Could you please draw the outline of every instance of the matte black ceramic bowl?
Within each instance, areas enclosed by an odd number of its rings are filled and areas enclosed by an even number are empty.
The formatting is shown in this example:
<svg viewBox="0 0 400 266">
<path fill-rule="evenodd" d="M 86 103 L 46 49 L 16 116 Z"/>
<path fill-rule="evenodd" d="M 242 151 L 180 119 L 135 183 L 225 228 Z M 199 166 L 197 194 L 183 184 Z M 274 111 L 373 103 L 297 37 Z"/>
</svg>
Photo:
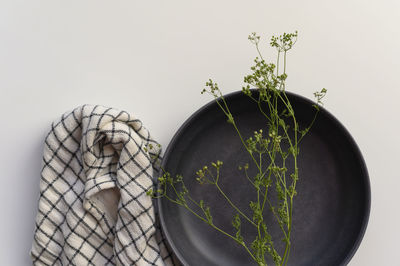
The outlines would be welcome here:
<svg viewBox="0 0 400 266">
<path fill-rule="evenodd" d="M 343 125 L 328 112 L 322 108 L 312 129 L 300 143 L 298 194 L 295 198 L 293 219 L 292 248 L 288 265 L 320 266 L 329 266 L 346 265 L 350 260 L 359 246 L 367 225 L 370 206 L 370 189 L 367 169 L 361 154 L 355 142 Z M 223 114 L 215 103 L 211 102 L 200 109 L 187 120 L 174 136 L 164 155 L 163 167 L 172 174 L 183 174 L 186 185 L 195 199 L 202 199 L 210 205 L 214 219 L 214 223 L 229 232 L 234 232 L 230 221 L 235 213 L 224 199 L 212 186 L 200 185 L 195 181 L 195 172 L 212 161 L 220 160 L 224 162 L 220 184 L 225 191 L 245 213 L 250 214 L 248 203 L 254 194 L 254 189 L 236 166 L 250 161 L 231 124 L 227 123 Z M 243 248 L 233 241 L 210 227 L 183 208 L 159 198 L 158 202 L 161 224 L 169 244 L 181 262 L 185 265 L 195 266 L 200 265 L 236 266 L 255 265 Z M 262 128 L 267 132 L 266 122 L 254 103 L 239 91 L 225 96 L 228 104 L 243 135 L 248 138 L 256 130 Z M 287 93 L 294 109 L 300 125 L 304 127 L 311 121 L 315 110 L 311 101 L 292 93 Z M 278 249 L 282 251 L 281 236 L 272 215 L 266 212 L 265 218 Z M 242 232 L 251 236 L 245 240 L 248 244 L 256 232 L 243 221 Z"/>
</svg>

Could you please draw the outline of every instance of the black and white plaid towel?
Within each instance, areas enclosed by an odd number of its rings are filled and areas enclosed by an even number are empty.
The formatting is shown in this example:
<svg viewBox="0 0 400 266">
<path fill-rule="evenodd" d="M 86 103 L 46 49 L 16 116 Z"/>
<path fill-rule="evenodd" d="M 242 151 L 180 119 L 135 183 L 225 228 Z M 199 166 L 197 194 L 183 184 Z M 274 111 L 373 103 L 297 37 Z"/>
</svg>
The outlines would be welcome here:
<svg viewBox="0 0 400 266">
<path fill-rule="evenodd" d="M 54 123 L 45 141 L 42 175 L 40 183 L 40 197 L 33 244 L 31 254 L 34 265 L 177 265 L 166 247 L 157 227 L 152 199 L 145 194 L 153 185 L 153 165 L 157 159 L 150 155 L 158 155 L 160 151 L 158 144 L 152 139 L 148 131 L 139 120 L 133 117 L 126 112 L 100 106 L 85 105 L 63 115 L 61 119 Z"/>
</svg>

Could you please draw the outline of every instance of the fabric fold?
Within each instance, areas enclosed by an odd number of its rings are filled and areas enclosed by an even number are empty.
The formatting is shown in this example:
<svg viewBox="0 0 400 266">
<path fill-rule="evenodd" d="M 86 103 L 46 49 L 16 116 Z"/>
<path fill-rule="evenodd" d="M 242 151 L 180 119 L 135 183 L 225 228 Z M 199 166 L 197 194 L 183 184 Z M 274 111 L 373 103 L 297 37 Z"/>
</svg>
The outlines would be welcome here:
<svg viewBox="0 0 400 266">
<path fill-rule="evenodd" d="M 102 106 L 83 105 L 62 116 L 60 120 L 53 123 L 45 141 L 42 173 L 40 183 L 40 197 L 34 237 L 31 253 L 33 265 L 177 265 L 167 248 L 161 235 L 157 230 L 155 212 L 152 199 L 145 193 L 153 187 L 153 172 L 161 151 L 160 147 L 140 121 L 126 112 Z"/>
</svg>

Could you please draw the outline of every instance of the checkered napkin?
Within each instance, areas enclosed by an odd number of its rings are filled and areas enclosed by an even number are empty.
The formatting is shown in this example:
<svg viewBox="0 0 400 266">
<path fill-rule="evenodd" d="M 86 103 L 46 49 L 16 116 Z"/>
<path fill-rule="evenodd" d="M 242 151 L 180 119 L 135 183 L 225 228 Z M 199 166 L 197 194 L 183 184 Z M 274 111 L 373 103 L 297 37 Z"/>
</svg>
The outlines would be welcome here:
<svg viewBox="0 0 400 266">
<path fill-rule="evenodd" d="M 154 186 L 152 179 L 155 161 L 154 156 L 158 156 L 160 149 L 140 120 L 133 117 L 126 112 L 100 106 L 85 105 L 63 115 L 61 119 L 54 123 L 45 141 L 42 175 L 40 183 L 40 195 L 35 234 L 31 252 L 33 265 L 177 265 L 167 248 L 156 223 L 156 218 L 152 199 L 145 193 Z"/>
</svg>

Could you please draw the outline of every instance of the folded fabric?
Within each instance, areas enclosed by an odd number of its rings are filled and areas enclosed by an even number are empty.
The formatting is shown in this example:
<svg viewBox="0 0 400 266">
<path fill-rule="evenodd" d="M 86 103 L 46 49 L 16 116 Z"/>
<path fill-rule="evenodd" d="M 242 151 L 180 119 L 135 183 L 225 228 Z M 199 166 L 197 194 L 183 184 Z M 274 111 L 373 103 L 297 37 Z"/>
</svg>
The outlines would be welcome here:
<svg viewBox="0 0 400 266">
<path fill-rule="evenodd" d="M 156 218 L 152 198 L 145 194 L 153 187 L 153 172 L 161 149 L 140 121 L 126 112 L 100 106 L 84 105 L 64 114 L 59 121 L 53 123 L 45 142 L 42 173 L 40 183 L 40 196 L 31 256 L 34 265 L 178 265 L 167 248 L 156 223 Z"/>
</svg>

